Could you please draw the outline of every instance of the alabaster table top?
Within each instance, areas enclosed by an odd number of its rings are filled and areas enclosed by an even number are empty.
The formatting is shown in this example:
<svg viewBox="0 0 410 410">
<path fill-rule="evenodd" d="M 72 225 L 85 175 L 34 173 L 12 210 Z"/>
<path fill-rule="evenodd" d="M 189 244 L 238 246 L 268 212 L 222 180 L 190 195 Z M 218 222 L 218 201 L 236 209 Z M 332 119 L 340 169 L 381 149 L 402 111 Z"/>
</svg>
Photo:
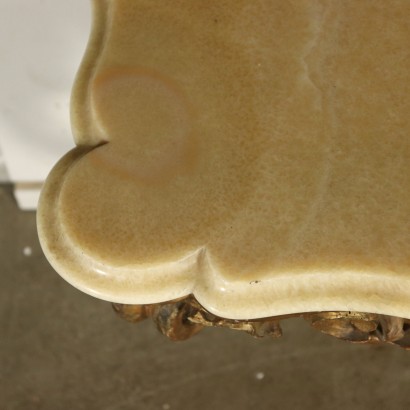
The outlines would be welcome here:
<svg viewBox="0 0 410 410">
<path fill-rule="evenodd" d="M 370 312 L 410 318 L 410 1 L 227 1 L 153 1 L 94 0 L 94 24 L 86 53 L 75 82 L 72 97 L 72 126 L 77 147 L 62 158 L 48 177 L 41 196 L 38 214 L 39 237 L 47 258 L 59 274 L 82 291 L 107 301 L 130 304 L 152 304 L 192 295 L 210 312 L 225 318 L 248 319 L 315 311 L 347 311 Z"/>
</svg>

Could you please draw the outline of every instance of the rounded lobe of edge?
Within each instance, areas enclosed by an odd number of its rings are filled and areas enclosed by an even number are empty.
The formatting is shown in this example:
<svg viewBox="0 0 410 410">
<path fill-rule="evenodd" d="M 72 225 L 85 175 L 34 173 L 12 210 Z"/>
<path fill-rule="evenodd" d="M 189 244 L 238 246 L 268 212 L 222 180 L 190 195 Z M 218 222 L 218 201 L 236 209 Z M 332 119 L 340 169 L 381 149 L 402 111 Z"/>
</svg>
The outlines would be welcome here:
<svg viewBox="0 0 410 410">
<path fill-rule="evenodd" d="M 62 235 L 58 219 L 58 202 L 59 192 L 64 182 L 64 177 L 75 163 L 92 149 L 77 147 L 64 156 L 51 172 L 45 184 L 40 198 L 37 216 L 38 231 L 41 245 L 47 258 L 56 271 L 70 284 L 89 295 L 111 302 L 131 304 L 145 304 L 166 302 L 182 297 L 193 294 L 205 309 L 221 317 L 242 320 L 316 311 L 358 311 L 410 318 L 410 308 L 408 298 L 410 291 L 410 281 L 389 272 L 388 277 L 382 273 L 344 272 L 340 275 L 330 272 L 287 272 L 259 282 L 227 281 L 212 264 L 212 255 L 208 254 L 205 247 L 194 251 L 183 260 L 171 262 L 167 265 L 145 269 L 130 266 L 118 268 L 99 265 L 98 261 L 92 260 Z"/>
</svg>

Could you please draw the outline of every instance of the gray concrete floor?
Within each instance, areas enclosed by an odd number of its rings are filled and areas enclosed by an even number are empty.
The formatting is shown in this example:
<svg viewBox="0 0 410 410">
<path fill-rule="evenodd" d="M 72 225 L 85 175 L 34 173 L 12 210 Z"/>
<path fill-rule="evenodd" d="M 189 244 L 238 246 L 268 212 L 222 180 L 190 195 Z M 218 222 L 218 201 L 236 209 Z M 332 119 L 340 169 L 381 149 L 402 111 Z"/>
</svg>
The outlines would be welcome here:
<svg viewBox="0 0 410 410">
<path fill-rule="evenodd" d="M 150 321 L 136 325 L 130 324 L 116 317 L 109 304 L 81 293 L 69 285 L 55 273 L 43 256 L 37 238 L 34 213 L 24 213 L 17 209 L 9 186 L 0 186 L 0 410 L 63 409 L 71 410 L 182 409 L 327 409 L 410 409 L 410 353 L 393 346 L 375 347 L 349 344 L 314 331 L 303 321 L 296 319 L 283 322 L 284 337 L 277 340 L 267 339 L 257 340 L 239 332 L 222 329 L 208 329 L 186 342 L 173 343 L 158 333 Z M 25 255 L 23 249 L 29 245 L 32 251 L 31 255 Z"/>
</svg>

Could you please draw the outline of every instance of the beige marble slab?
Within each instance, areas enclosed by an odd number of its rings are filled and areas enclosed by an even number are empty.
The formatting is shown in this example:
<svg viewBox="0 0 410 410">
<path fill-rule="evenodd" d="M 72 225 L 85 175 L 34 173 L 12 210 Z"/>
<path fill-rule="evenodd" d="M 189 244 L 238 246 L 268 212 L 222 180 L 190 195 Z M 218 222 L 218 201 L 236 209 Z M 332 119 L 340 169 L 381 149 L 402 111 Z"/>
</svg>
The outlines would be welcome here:
<svg viewBox="0 0 410 410">
<path fill-rule="evenodd" d="M 94 5 L 94 28 L 72 93 L 72 125 L 77 148 L 66 155 L 51 172 L 42 193 L 38 214 L 39 235 L 45 254 L 58 273 L 76 287 L 96 297 L 115 302 L 139 304 L 162 302 L 193 293 L 205 308 L 223 317 L 242 319 L 311 311 L 352 310 L 410 317 L 410 1 L 336 1 L 233 0 L 194 2 L 186 0 L 164 1 L 95 0 Z"/>
</svg>

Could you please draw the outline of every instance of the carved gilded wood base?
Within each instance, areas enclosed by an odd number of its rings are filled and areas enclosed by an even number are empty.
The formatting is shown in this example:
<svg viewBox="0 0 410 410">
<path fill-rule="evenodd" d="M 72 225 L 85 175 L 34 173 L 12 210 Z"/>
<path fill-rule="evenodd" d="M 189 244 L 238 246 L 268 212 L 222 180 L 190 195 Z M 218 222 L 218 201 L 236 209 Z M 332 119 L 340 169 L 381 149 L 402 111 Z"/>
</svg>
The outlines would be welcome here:
<svg viewBox="0 0 410 410">
<path fill-rule="evenodd" d="M 251 320 L 234 320 L 218 317 L 209 312 L 200 305 L 193 296 L 165 303 L 146 305 L 139 305 L 113 304 L 114 311 L 122 318 L 130 322 L 136 323 L 150 317 L 156 324 L 159 331 L 173 341 L 180 341 L 188 339 L 207 326 L 213 326 L 226 327 L 231 329 L 244 331 L 257 338 L 268 336 L 277 338 L 282 335 L 280 321 L 292 317 L 301 317 L 308 321 L 312 327 L 322 332 L 344 340 L 356 343 L 383 344 L 385 343 L 394 344 L 406 349 L 410 349 L 410 319 L 406 319 L 378 314 L 353 312 L 320 312 L 296 314 Z"/>
</svg>

